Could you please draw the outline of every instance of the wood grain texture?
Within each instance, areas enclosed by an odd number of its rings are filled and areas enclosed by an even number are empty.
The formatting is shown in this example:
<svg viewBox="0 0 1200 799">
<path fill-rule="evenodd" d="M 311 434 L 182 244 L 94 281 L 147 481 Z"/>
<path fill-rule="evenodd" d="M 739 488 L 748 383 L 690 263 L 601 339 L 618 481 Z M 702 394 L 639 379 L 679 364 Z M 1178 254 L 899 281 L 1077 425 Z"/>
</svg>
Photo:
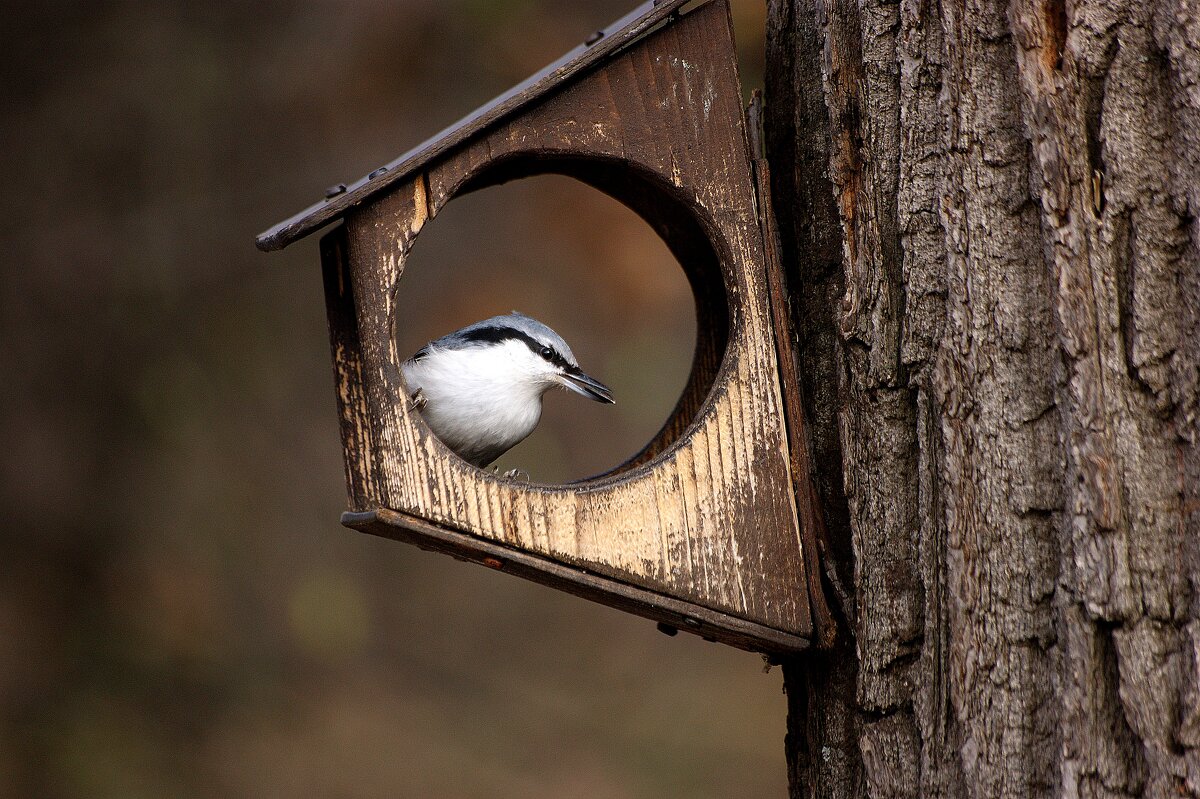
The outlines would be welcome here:
<svg viewBox="0 0 1200 799">
<path fill-rule="evenodd" d="M 1195 211 L 1200 195 L 1200 30 L 1194 8 L 1179 0 L 925 3 L 921 0 L 810 3 L 776 0 L 770 8 L 768 151 L 802 364 L 802 388 L 814 427 L 817 484 L 825 496 L 835 570 L 850 575 L 845 647 L 785 664 L 790 710 L 788 748 L 793 796 L 878 797 L 1200 796 L 1200 603 L 1198 401 L 1200 394 L 1200 240 Z M 840 487 L 820 465 L 842 463 Z M 832 414 L 837 436 L 819 422 Z"/>
<path fill-rule="evenodd" d="M 659 619 L 679 606 L 706 622 L 703 635 L 771 652 L 798 650 L 812 631 L 805 550 L 799 531 L 764 268 L 764 254 L 737 79 L 728 5 L 719 1 L 702 6 L 628 47 L 597 69 L 562 86 L 503 123 L 467 139 L 349 213 L 323 247 L 335 362 L 352 509 L 394 511 L 359 525 L 406 540 L 392 528 L 408 526 L 409 538 L 431 537 L 434 530 L 466 535 L 532 556 L 523 575 L 549 583 L 573 572 L 591 596 Z M 699 335 L 692 374 L 672 418 L 640 454 L 612 474 L 566 487 L 510 482 L 463 462 L 432 435 L 405 398 L 393 331 L 405 322 L 393 312 L 407 257 L 424 228 L 456 194 L 543 171 L 569 175 L 612 195 L 646 218 L 681 261 L 696 296 Z M 605 592 L 596 585 L 624 586 L 641 592 L 632 604 L 627 590 Z"/>
<path fill-rule="evenodd" d="M 348 503 L 351 510 L 360 511 L 369 508 L 374 470 L 372 464 L 373 442 L 369 411 L 366 400 L 362 358 L 353 292 L 352 278 L 346 252 L 347 243 L 344 226 L 340 225 L 321 238 L 321 253 L 327 313 L 341 436 L 344 450 Z"/>
<path fill-rule="evenodd" d="M 806 551 L 818 555 L 806 559 L 806 579 L 814 627 L 814 640 L 818 647 L 829 650 L 836 643 L 837 625 L 823 590 L 823 576 L 840 588 L 838 578 L 832 572 L 822 573 L 821 565 L 828 562 L 829 538 L 821 503 L 814 479 L 809 439 L 810 432 L 802 397 L 797 348 L 790 335 L 777 333 L 775 339 L 785 414 L 791 470 L 794 483 L 802 540 Z M 772 322 L 777 331 L 791 331 L 791 312 L 771 195 L 771 180 L 769 164 L 763 156 L 763 113 L 761 92 L 756 90 L 748 109 L 748 119 L 756 189 L 765 251 L 766 279 Z"/>
</svg>

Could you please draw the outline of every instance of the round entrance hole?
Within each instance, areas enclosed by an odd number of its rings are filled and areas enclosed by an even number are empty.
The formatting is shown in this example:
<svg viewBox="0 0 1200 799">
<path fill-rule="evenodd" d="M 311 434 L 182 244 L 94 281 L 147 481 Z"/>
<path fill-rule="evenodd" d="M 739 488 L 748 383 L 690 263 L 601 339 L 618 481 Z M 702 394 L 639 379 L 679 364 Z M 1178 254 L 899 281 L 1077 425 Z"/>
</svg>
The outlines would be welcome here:
<svg viewBox="0 0 1200 799">
<path fill-rule="evenodd" d="M 715 265 L 715 256 L 697 224 L 651 215 L 671 246 L 640 216 L 623 203 L 571 176 L 541 173 L 495 185 L 516 176 L 495 174 L 474 180 L 425 225 L 407 258 L 394 312 L 397 352 L 406 358 L 432 339 L 477 321 L 516 310 L 551 326 L 570 346 L 584 371 L 610 386 L 617 404 L 604 405 L 564 391 L 546 392 L 540 424 L 530 436 L 494 462 L 500 472 L 519 468 L 535 483 L 568 483 L 613 472 L 644 461 L 671 445 L 693 417 L 715 378 L 714 346 L 723 354 L 727 331 L 724 302 L 696 301 L 707 292 L 693 290 L 700 268 L 686 273 L 672 252 Z M 697 307 L 708 323 L 697 365 Z"/>
</svg>

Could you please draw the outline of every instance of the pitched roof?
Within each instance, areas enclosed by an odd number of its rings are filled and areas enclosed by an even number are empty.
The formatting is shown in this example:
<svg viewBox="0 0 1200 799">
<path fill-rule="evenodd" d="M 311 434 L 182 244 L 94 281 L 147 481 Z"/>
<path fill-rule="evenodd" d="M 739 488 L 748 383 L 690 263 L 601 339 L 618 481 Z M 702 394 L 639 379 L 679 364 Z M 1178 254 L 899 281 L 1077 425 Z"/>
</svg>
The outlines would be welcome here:
<svg viewBox="0 0 1200 799">
<path fill-rule="evenodd" d="M 595 65 L 665 24 L 683 7 L 695 0 L 649 0 L 606 28 L 591 35 L 585 42 L 529 78 L 392 161 L 353 183 L 333 189 L 326 198 L 259 235 L 255 241 L 259 249 L 266 251 L 278 250 L 339 218 L 349 210 L 411 175 L 444 153 L 481 131 L 491 127 Z M 697 5 L 705 4 L 710 0 L 701 0 Z"/>
</svg>

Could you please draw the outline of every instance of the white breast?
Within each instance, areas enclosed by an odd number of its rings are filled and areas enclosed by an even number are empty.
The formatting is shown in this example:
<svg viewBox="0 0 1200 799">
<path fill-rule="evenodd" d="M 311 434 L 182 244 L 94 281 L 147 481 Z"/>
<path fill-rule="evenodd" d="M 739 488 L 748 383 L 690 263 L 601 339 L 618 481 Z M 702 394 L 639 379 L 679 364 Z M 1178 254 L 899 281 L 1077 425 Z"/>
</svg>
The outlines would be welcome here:
<svg viewBox="0 0 1200 799">
<path fill-rule="evenodd" d="M 514 341 L 498 346 L 434 351 L 416 361 L 406 361 L 401 368 L 410 393 L 420 390 L 424 401 L 421 416 L 439 439 L 467 461 L 479 466 L 486 465 L 529 435 L 538 423 L 542 407 L 541 398 L 546 386 L 529 380 L 524 364 L 529 350 L 523 343 Z"/>
</svg>

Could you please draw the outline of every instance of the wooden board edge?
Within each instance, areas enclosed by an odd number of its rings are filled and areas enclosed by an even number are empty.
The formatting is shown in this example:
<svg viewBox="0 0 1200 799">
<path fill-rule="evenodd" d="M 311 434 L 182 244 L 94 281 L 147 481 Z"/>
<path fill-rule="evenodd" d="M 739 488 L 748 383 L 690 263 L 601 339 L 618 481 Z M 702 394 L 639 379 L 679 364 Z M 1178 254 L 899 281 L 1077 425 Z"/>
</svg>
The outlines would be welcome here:
<svg viewBox="0 0 1200 799">
<path fill-rule="evenodd" d="M 362 367 L 363 359 L 350 268 L 347 256 L 347 230 L 345 224 L 339 223 L 320 239 L 320 249 L 327 318 L 337 407 L 349 506 L 355 510 L 367 510 L 378 503 L 371 499 L 378 493 L 373 456 L 375 436 L 367 403 Z"/>
<path fill-rule="evenodd" d="M 421 519 L 385 508 L 370 511 L 342 513 L 341 524 L 352 529 L 415 545 L 423 549 L 451 555 L 457 559 L 476 563 L 654 621 L 666 632 L 680 630 L 741 649 L 771 655 L 790 655 L 807 649 L 811 643 L 807 638 L 743 619 L 519 550 L 463 532 L 438 526 Z"/>
<path fill-rule="evenodd" d="M 829 555 L 828 535 L 820 499 L 812 472 L 813 465 L 808 445 L 807 421 L 799 386 L 798 361 L 791 333 L 791 313 L 788 305 L 778 231 L 771 198 L 771 179 L 762 139 L 762 94 L 756 90 L 748 110 L 748 134 L 760 228 L 763 239 L 768 295 L 781 389 L 794 499 L 806 572 L 803 578 L 806 583 L 815 642 L 819 649 L 831 649 L 837 639 L 837 620 L 823 589 L 822 564 Z"/>
</svg>

